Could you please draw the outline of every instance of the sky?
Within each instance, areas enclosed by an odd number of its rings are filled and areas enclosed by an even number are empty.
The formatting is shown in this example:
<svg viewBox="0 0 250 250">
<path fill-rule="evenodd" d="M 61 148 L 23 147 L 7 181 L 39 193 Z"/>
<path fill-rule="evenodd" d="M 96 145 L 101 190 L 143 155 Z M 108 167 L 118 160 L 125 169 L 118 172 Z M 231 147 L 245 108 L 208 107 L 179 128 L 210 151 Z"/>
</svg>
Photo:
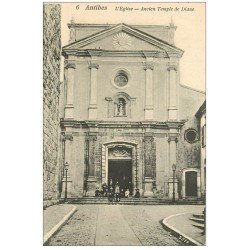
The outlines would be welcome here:
<svg viewBox="0 0 250 250">
<path fill-rule="evenodd" d="M 77 23 L 103 24 L 107 23 L 112 24 L 125 23 L 129 25 L 143 24 L 154 25 L 169 25 L 172 18 L 177 28 L 175 35 L 175 46 L 185 51 L 180 61 L 180 83 L 189 87 L 204 91 L 205 91 L 205 3 L 101 3 L 100 6 L 107 6 L 107 10 L 86 10 L 87 5 L 99 5 L 96 3 L 62 3 L 62 20 L 61 24 L 62 28 L 62 46 L 68 44 L 69 38 L 69 30 L 67 25 L 73 17 L 76 24 Z M 115 7 L 126 7 L 130 9 L 130 11 L 116 11 Z M 141 11 L 141 7 L 148 8 L 152 8 L 145 11 Z M 131 10 L 131 8 L 139 8 L 139 11 Z M 151 10 L 155 7 L 155 11 Z M 157 8 L 160 7 L 160 12 Z"/>
</svg>

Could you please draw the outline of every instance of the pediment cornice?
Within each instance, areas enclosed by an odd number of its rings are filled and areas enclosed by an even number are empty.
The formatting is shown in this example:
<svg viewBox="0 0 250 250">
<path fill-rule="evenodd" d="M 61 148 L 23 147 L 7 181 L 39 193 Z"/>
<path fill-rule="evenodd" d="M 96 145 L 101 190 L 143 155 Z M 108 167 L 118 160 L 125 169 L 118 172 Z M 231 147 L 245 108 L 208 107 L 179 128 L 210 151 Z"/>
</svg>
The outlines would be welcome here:
<svg viewBox="0 0 250 250">
<path fill-rule="evenodd" d="M 77 56 L 81 56 L 86 57 L 86 56 L 93 57 L 141 57 L 145 58 L 145 51 L 137 51 L 123 50 L 125 51 L 119 50 L 120 51 L 112 50 L 93 50 L 87 49 L 85 50 L 73 50 L 67 51 L 67 55 Z M 146 51 L 146 53 L 148 57 L 157 58 L 168 58 L 169 56 L 167 52 L 165 51 Z"/>
<path fill-rule="evenodd" d="M 63 47 L 63 55 L 80 55 L 78 54 L 86 55 L 87 51 L 85 47 L 90 44 L 100 40 L 104 38 L 122 31 L 143 41 L 150 44 L 155 46 L 155 47 L 159 48 L 159 51 L 164 51 L 167 55 L 169 57 L 181 57 L 183 53 L 184 52 L 180 49 L 146 33 L 122 23 L 117 25 L 110 28 L 94 34 L 75 42 L 69 44 Z M 118 52 L 126 53 L 126 52 L 131 54 L 131 51 L 126 50 L 124 51 L 120 51 Z M 108 55 L 104 53 L 98 56 L 103 56 Z M 138 54 L 140 48 L 139 47 L 137 52 Z M 134 50 L 133 53 L 135 53 L 136 52 Z M 111 52 L 115 53 L 115 51 Z"/>
</svg>

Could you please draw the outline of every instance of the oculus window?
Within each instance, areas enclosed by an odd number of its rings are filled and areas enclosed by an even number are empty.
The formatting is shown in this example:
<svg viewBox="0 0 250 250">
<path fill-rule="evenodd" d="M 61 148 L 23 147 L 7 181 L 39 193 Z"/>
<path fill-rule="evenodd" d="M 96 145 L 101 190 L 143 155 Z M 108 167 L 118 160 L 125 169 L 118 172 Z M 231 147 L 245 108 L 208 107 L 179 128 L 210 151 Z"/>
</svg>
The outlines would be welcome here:
<svg viewBox="0 0 250 250">
<path fill-rule="evenodd" d="M 197 141 L 198 137 L 198 134 L 196 130 L 194 129 L 187 129 L 185 132 L 184 136 L 185 140 L 189 143 L 193 143 Z"/>
<path fill-rule="evenodd" d="M 128 78 L 126 74 L 122 73 L 119 73 L 115 76 L 114 81 L 115 85 L 119 87 L 123 87 L 127 85 L 128 82 Z"/>
</svg>

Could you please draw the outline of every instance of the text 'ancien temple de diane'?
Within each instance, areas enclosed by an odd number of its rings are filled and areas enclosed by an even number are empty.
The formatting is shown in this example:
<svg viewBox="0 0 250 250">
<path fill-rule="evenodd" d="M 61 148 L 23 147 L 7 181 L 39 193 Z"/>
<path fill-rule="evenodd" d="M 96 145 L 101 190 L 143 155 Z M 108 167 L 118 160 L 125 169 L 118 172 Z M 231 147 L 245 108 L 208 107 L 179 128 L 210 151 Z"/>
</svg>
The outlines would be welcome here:
<svg viewBox="0 0 250 250">
<path fill-rule="evenodd" d="M 195 115 L 205 99 L 205 93 L 180 84 L 180 76 L 179 63 L 184 52 L 174 45 L 174 35 L 177 27 L 171 22 L 169 26 L 145 25 L 128 25 L 123 23 L 115 25 L 105 24 L 82 24 L 71 22 L 68 26 L 70 30 L 70 43 L 62 48 L 62 53 L 65 59 L 64 71 L 63 116 L 61 120 L 62 166 L 66 161 L 69 165 L 67 180 L 68 196 L 73 197 L 93 196 L 96 189 L 106 183 L 109 187 L 113 186 L 118 182 L 121 188 L 129 189 L 132 195 L 138 188 L 142 196 L 163 196 L 171 198 L 175 189 L 175 199 L 184 199 L 188 197 L 194 197 L 201 198 L 204 194 L 204 171 L 201 160 L 201 143 L 199 129 L 199 121 Z M 62 179 L 61 196 L 64 196 L 65 174 L 62 167 Z M 173 165 L 177 166 L 173 177 Z"/>
</svg>

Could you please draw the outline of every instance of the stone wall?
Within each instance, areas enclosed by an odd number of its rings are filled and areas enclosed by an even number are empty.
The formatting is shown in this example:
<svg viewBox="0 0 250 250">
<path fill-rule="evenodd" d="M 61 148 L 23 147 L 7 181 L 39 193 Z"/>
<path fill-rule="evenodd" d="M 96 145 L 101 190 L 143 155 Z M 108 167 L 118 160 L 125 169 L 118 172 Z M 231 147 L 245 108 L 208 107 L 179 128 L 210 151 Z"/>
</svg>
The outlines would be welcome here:
<svg viewBox="0 0 250 250">
<path fill-rule="evenodd" d="M 45 206 L 55 203 L 58 198 L 59 185 L 58 184 L 60 171 L 59 166 L 59 152 L 60 148 L 59 139 L 59 105 L 60 83 L 60 64 L 61 42 L 61 8 L 59 4 L 44 4 L 43 15 L 43 58 L 43 62 L 44 66 L 43 71 L 43 144 L 43 186 L 44 184 L 43 197 Z"/>
</svg>

